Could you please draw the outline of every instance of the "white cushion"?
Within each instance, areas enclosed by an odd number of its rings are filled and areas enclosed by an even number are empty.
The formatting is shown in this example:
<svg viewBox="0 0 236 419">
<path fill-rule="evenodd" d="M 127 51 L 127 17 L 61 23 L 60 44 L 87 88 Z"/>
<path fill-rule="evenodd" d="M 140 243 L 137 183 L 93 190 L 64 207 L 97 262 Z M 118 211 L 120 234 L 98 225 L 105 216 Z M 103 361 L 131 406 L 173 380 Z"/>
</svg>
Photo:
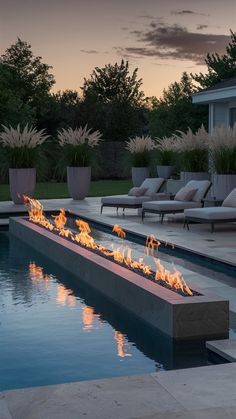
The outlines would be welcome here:
<svg viewBox="0 0 236 419">
<path fill-rule="evenodd" d="M 236 208 L 236 188 L 234 188 L 231 192 L 225 199 L 222 204 L 223 207 L 231 207 Z"/>
<path fill-rule="evenodd" d="M 222 207 L 204 207 L 206 208 L 192 209 L 187 209 L 184 211 L 184 215 L 189 217 L 202 219 L 203 220 L 223 220 L 232 219 L 236 218 L 236 208 Z"/>
<path fill-rule="evenodd" d="M 186 187 L 181 188 L 176 194 L 174 200 L 179 201 L 191 201 L 193 197 L 197 191 L 197 189 L 192 189 L 188 187 L 184 186 Z"/>
<path fill-rule="evenodd" d="M 140 187 L 143 188 L 147 188 L 147 190 L 144 195 L 151 196 L 155 193 L 157 193 L 160 189 L 165 180 L 162 178 L 146 178 L 143 182 Z"/>
<path fill-rule="evenodd" d="M 154 201 L 144 202 L 141 208 L 148 209 L 159 211 L 167 211 L 174 210 L 172 211 L 179 210 L 183 210 L 183 212 L 185 208 L 195 208 L 200 206 L 201 204 L 196 202 L 190 201 L 182 201 L 169 200 L 165 201 Z"/>
<path fill-rule="evenodd" d="M 211 183 L 209 180 L 190 180 L 186 185 L 186 187 L 193 189 L 197 189 L 197 190 L 192 199 L 193 201 L 197 202 L 201 202 L 201 201 L 204 197 Z"/>
<path fill-rule="evenodd" d="M 133 189 L 132 187 L 128 193 L 129 196 L 135 196 L 137 197 L 145 195 L 145 194 L 148 189 L 149 188 L 137 187 L 133 187 Z"/>
<path fill-rule="evenodd" d="M 114 205 L 118 204 L 125 205 L 125 204 L 132 205 L 142 204 L 145 201 L 150 201 L 150 197 L 148 196 L 142 196 L 138 197 L 125 195 L 112 195 L 114 196 L 110 196 L 102 197 L 101 200 L 102 204 L 109 204 Z"/>
</svg>

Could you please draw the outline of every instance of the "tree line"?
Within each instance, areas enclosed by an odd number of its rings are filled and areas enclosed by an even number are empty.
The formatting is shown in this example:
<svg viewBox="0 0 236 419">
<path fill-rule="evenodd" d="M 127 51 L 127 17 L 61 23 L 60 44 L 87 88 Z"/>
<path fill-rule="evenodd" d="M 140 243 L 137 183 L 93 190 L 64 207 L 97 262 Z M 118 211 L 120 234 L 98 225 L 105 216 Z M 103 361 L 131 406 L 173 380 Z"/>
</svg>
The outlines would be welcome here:
<svg viewBox="0 0 236 419">
<path fill-rule="evenodd" d="M 129 62 L 122 59 L 120 63 L 109 64 L 102 68 L 95 68 L 89 78 L 85 78 L 80 92 L 73 90 L 58 91 L 56 94 L 51 91 L 55 81 L 51 66 L 42 62 L 42 57 L 34 55 L 30 44 L 18 38 L 0 57 L 0 125 L 15 126 L 19 123 L 23 126 L 27 123 L 35 126 L 39 129 L 45 128 L 48 134 L 54 139 L 59 129 L 70 127 L 74 128 L 86 124 L 93 129 L 101 131 L 105 140 L 110 141 L 125 141 L 131 136 L 149 134 L 154 137 L 168 136 L 177 130 L 185 131 L 189 126 L 193 131 L 198 129 L 203 123 L 207 129 L 208 110 L 206 106 L 192 104 L 192 94 L 197 91 L 211 86 L 218 82 L 236 74 L 236 33 L 231 31 L 231 39 L 224 55 L 208 54 L 205 60 L 207 68 L 206 74 L 190 74 L 184 72 L 179 82 L 172 83 L 163 93 L 160 98 L 152 97 L 146 98 L 142 89 L 142 79 L 138 77 L 138 69 L 131 71 L 129 67 Z"/>
</svg>

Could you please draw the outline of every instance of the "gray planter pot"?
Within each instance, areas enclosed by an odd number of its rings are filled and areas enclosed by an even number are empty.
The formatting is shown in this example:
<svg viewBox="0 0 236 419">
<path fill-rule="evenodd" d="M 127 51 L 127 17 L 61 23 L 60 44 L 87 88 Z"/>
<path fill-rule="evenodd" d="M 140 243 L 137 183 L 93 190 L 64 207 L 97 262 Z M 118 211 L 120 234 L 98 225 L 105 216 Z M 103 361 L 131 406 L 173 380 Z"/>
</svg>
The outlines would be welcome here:
<svg viewBox="0 0 236 419">
<path fill-rule="evenodd" d="M 88 194 L 90 188 L 91 178 L 91 167 L 67 167 L 67 184 L 69 193 L 73 200 L 83 200 Z"/>
<path fill-rule="evenodd" d="M 236 188 L 236 175 L 224 174 L 213 174 L 212 177 L 212 190 L 211 194 L 217 199 L 222 200 L 220 199 L 224 200 L 229 193 L 235 188 Z"/>
<path fill-rule="evenodd" d="M 174 168 L 174 166 L 166 165 L 165 165 L 157 165 L 156 168 L 157 166 L 157 171 L 158 177 L 165 179 L 171 178 L 170 177 L 173 172 Z"/>
<path fill-rule="evenodd" d="M 149 168 L 147 167 L 132 167 L 132 180 L 133 184 L 135 187 L 139 187 L 145 179 L 149 177 Z"/>
<path fill-rule="evenodd" d="M 33 196 L 36 184 L 36 168 L 22 168 L 18 169 L 10 168 L 9 171 L 9 176 L 10 194 L 12 201 L 16 204 L 24 204 L 23 195 L 26 195 L 31 197 Z"/>
<path fill-rule="evenodd" d="M 180 174 L 180 181 L 181 179 L 184 183 L 185 184 L 189 182 L 191 180 L 209 180 L 210 178 L 210 174 L 207 172 L 190 172 L 182 171 Z"/>
</svg>

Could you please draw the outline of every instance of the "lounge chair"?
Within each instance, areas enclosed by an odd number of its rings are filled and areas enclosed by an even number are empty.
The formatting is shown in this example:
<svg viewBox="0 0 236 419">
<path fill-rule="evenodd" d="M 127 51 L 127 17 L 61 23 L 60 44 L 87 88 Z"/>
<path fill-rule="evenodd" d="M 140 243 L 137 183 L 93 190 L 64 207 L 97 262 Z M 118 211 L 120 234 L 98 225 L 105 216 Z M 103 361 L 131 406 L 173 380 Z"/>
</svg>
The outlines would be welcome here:
<svg viewBox="0 0 236 419">
<path fill-rule="evenodd" d="M 175 196 L 173 200 L 155 201 L 144 202 L 142 206 L 142 221 L 144 218 L 146 213 L 150 213 L 159 214 L 161 217 L 161 222 L 162 224 L 165 214 L 171 214 L 184 212 L 185 209 L 190 208 L 198 208 L 203 206 L 203 199 L 208 192 L 211 186 L 211 182 L 207 180 L 200 181 L 196 180 L 192 180 L 187 183 L 185 187 L 180 190 Z"/>
<path fill-rule="evenodd" d="M 122 208 L 124 213 L 125 208 L 130 208 L 135 209 L 142 208 L 142 203 L 146 201 L 150 201 L 152 199 L 157 199 L 156 195 L 161 189 L 165 182 L 165 179 L 161 178 L 148 178 L 143 181 L 140 187 L 140 191 L 143 190 L 143 194 L 139 196 L 132 195 L 132 190 L 139 188 L 134 188 L 126 195 L 117 195 L 102 197 L 101 200 L 101 214 L 104 207 L 115 207 L 117 210 L 117 214 L 119 208 Z"/>
<path fill-rule="evenodd" d="M 208 207 L 196 209 L 187 209 L 184 211 L 185 219 L 185 224 L 189 230 L 189 223 L 193 222 L 202 223 L 207 223 L 211 224 L 211 232 L 214 233 L 214 224 L 219 223 L 236 222 L 236 188 L 231 191 L 231 192 L 225 199 L 220 207 Z"/>
</svg>

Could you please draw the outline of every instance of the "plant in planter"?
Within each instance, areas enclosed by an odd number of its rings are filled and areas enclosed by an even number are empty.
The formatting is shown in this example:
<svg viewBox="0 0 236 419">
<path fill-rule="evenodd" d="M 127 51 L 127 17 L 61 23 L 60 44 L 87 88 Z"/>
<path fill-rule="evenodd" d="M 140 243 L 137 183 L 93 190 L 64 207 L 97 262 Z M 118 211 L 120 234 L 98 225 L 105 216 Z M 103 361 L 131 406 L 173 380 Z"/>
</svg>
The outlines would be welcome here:
<svg viewBox="0 0 236 419">
<path fill-rule="evenodd" d="M 171 175 L 173 173 L 176 154 L 175 149 L 175 140 L 173 136 L 172 137 L 156 138 L 157 158 L 157 172 L 159 177 L 166 179 L 168 179 Z"/>
<path fill-rule="evenodd" d="M 212 176 L 213 191 L 214 196 L 218 199 L 224 199 L 236 186 L 236 122 L 233 127 L 234 128 L 223 126 L 215 128 L 211 136 L 210 147 L 210 161 L 213 167 L 214 172 Z"/>
<path fill-rule="evenodd" d="M 3 130 L 0 134 L 0 143 L 2 146 L 2 160 L 9 170 L 10 193 L 12 200 L 15 204 L 21 204 L 24 202 L 23 195 L 33 196 L 36 183 L 36 167 L 42 156 L 40 152 L 40 147 L 42 144 L 49 136 L 45 134 L 45 130 L 38 131 L 33 127 L 28 127 L 28 123 L 22 131 L 19 124 L 16 129 L 9 127 L 3 126 Z"/>
<path fill-rule="evenodd" d="M 151 157 L 150 151 L 156 148 L 155 142 L 148 136 L 144 136 L 140 137 L 136 136 L 136 137 L 132 139 L 130 138 L 126 143 L 126 149 L 129 151 L 132 168 L 132 180 L 135 187 L 139 187 L 144 180 L 149 176 L 149 168 Z"/>
<path fill-rule="evenodd" d="M 66 162 L 67 166 L 67 181 L 69 193 L 74 200 L 83 200 L 89 191 L 91 179 L 91 165 L 92 149 L 98 145 L 101 140 L 101 133 L 98 131 L 91 132 L 91 129 L 87 129 L 87 124 L 84 128 L 80 127 L 73 130 L 72 128 L 64 129 L 58 132 L 58 136 L 59 144 L 63 149 L 64 154 L 63 158 Z"/>
<path fill-rule="evenodd" d="M 190 180 L 194 179 L 201 180 L 209 179 L 208 166 L 208 153 L 209 143 L 208 134 L 203 125 L 202 125 L 194 135 L 190 127 L 187 132 L 177 131 L 180 135 L 174 135 L 175 139 L 175 150 L 179 153 L 180 161 L 181 166 L 183 170 L 181 173 L 181 179 L 186 183 Z"/>
</svg>

